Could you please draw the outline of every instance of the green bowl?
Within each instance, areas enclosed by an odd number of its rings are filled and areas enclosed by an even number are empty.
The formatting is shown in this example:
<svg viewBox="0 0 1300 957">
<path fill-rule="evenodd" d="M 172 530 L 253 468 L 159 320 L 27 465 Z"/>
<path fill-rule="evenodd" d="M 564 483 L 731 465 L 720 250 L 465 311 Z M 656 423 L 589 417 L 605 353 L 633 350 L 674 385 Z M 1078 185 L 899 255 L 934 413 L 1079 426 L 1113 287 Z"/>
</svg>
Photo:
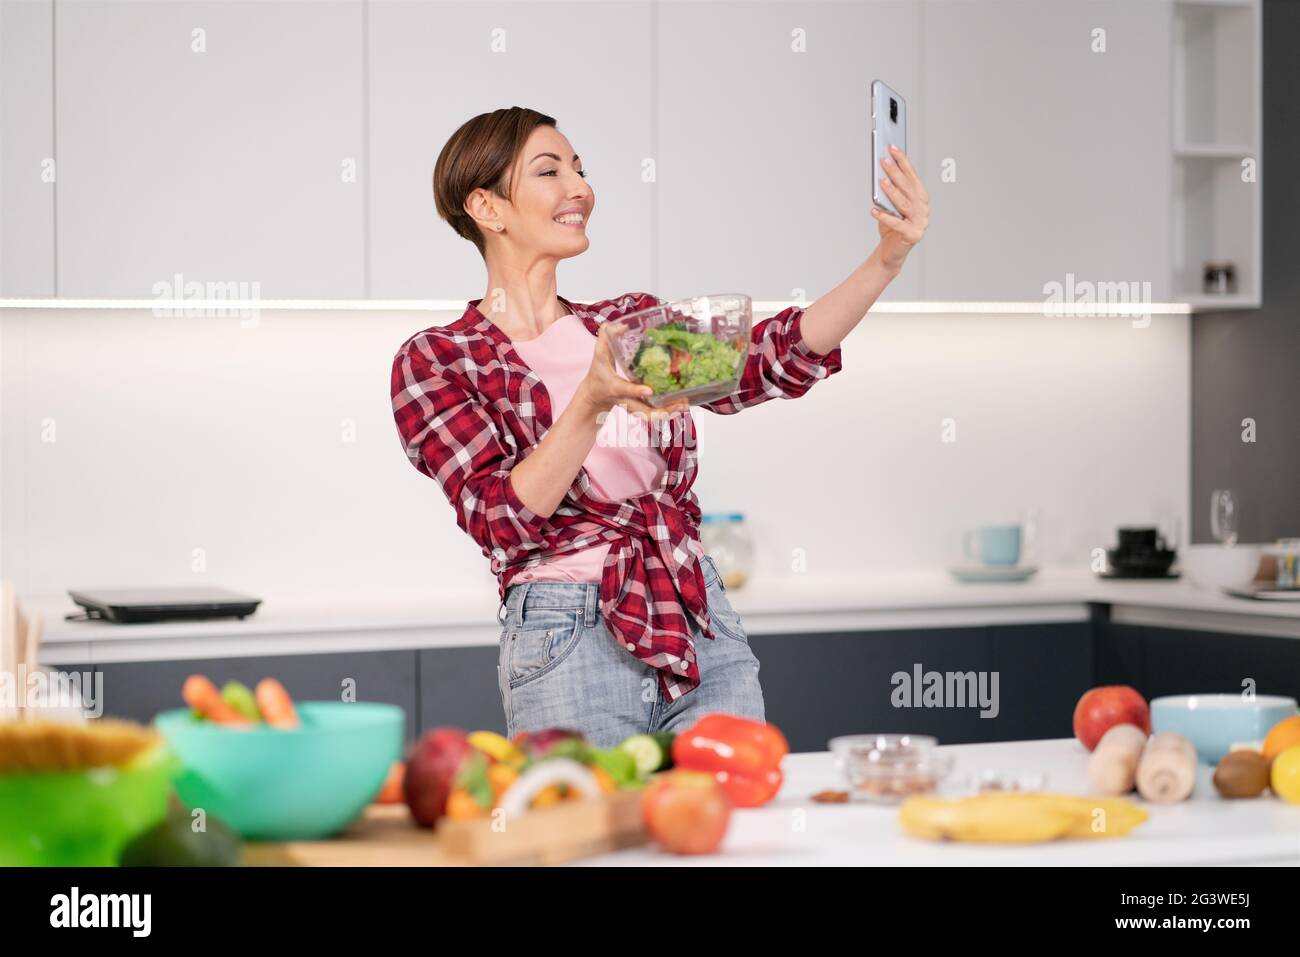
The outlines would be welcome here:
<svg viewBox="0 0 1300 957">
<path fill-rule="evenodd" d="M 164 746 L 151 749 L 128 765 L 64 772 L 44 772 L 0 775 L 0 866 L 115 866 L 125 844 L 166 817 L 171 779 L 180 768 L 176 758 Z"/>
<path fill-rule="evenodd" d="M 168 710 L 155 717 L 155 724 L 184 766 L 174 784 L 183 803 L 220 818 L 246 839 L 297 840 L 326 837 L 344 828 L 378 795 L 393 762 L 400 757 L 405 725 L 404 711 L 395 705 L 366 702 L 303 702 L 297 705 L 301 727 L 287 730 L 261 725 L 250 728 L 231 727 L 195 719 L 189 709 Z"/>
</svg>

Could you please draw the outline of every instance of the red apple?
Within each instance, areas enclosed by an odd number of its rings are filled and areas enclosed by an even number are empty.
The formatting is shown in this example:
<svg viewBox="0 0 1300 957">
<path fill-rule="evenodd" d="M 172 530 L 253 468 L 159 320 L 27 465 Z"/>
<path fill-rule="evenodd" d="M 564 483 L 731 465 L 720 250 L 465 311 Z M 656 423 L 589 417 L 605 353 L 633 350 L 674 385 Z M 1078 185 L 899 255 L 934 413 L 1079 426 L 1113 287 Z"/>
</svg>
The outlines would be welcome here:
<svg viewBox="0 0 1300 957">
<path fill-rule="evenodd" d="M 711 772 L 673 771 L 657 777 L 645 790 L 642 800 L 643 817 L 651 837 L 666 850 L 680 854 L 707 854 L 715 852 L 722 842 L 729 824 L 732 806 L 724 790 Z"/>
<path fill-rule="evenodd" d="M 1089 690 L 1080 699 L 1075 708 L 1073 718 L 1073 728 L 1076 738 L 1090 751 L 1094 750 L 1101 738 L 1111 727 L 1121 724 L 1132 724 L 1148 735 L 1151 731 L 1149 707 L 1147 701 L 1133 688 L 1126 686 L 1104 686 Z"/>
<path fill-rule="evenodd" d="M 472 748 L 464 732 L 456 728 L 441 727 L 428 730 L 413 746 L 407 758 L 403 789 L 404 799 L 417 823 L 432 828 L 445 813 L 448 796 L 453 789 L 455 776 Z"/>
</svg>

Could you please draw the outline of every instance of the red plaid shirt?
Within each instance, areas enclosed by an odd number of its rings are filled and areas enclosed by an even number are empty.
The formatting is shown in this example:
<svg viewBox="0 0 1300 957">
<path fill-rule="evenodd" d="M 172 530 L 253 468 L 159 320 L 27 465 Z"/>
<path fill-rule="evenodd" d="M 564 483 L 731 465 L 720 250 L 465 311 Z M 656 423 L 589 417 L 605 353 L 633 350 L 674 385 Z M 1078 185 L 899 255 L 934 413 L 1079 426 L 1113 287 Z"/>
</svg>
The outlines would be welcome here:
<svg viewBox="0 0 1300 957">
<path fill-rule="evenodd" d="M 481 300 L 472 300 L 460 320 L 414 334 L 397 352 L 392 368 L 391 395 L 397 428 L 408 458 L 417 469 L 437 480 L 455 510 L 457 521 L 490 558 L 502 601 L 515 575 L 547 558 L 610 542 L 600 581 L 600 609 L 607 627 L 629 652 L 658 671 L 666 700 L 675 701 L 700 683 L 688 613 L 708 639 L 712 639 L 702 568 L 687 540 L 698 539 L 700 508 L 691 488 L 697 473 L 696 429 L 691 414 L 673 415 L 657 436 L 666 466 L 659 488 L 614 504 L 594 497 L 585 467 L 550 518 L 542 518 L 523 505 L 511 483 L 511 470 L 534 450 L 552 424 L 552 408 L 544 384 L 512 347 L 510 338 L 477 308 Z M 809 349 L 800 334 L 801 307 L 791 307 L 752 326 L 751 344 L 737 391 L 700 407 L 727 415 L 775 398 L 794 398 L 841 368 L 841 348 L 821 356 Z M 648 293 L 633 293 L 588 305 L 566 303 L 594 336 L 603 322 L 663 302 Z"/>
</svg>

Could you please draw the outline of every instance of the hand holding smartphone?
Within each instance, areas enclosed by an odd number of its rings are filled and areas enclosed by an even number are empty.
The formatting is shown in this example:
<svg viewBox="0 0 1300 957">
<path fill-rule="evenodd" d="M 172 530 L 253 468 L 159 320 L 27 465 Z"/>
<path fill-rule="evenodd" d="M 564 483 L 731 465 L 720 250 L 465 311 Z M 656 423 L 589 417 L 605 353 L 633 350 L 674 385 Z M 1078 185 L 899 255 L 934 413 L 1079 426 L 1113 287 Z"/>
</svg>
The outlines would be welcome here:
<svg viewBox="0 0 1300 957">
<path fill-rule="evenodd" d="M 899 94 L 877 78 L 871 83 L 872 127 L 871 133 L 873 162 L 872 199 L 877 208 L 894 215 L 900 215 L 881 185 L 879 181 L 887 176 L 881 162 L 889 153 L 889 146 L 894 145 L 906 153 L 906 103 Z"/>
</svg>

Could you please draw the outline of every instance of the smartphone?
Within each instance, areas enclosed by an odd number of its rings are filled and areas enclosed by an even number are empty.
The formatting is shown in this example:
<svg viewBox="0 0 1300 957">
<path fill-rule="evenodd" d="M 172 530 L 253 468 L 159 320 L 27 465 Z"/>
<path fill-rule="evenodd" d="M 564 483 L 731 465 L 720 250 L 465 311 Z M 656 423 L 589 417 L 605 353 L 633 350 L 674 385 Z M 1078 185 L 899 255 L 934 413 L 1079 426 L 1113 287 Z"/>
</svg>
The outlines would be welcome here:
<svg viewBox="0 0 1300 957">
<path fill-rule="evenodd" d="M 872 124 L 871 135 L 873 160 L 872 197 L 874 204 L 882 210 L 894 215 L 900 215 L 880 184 L 880 179 L 887 177 L 881 162 L 888 155 L 891 143 L 906 153 L 906 104 L 902 97 L 878 78 L 871 83 Z"/>
</svg>

